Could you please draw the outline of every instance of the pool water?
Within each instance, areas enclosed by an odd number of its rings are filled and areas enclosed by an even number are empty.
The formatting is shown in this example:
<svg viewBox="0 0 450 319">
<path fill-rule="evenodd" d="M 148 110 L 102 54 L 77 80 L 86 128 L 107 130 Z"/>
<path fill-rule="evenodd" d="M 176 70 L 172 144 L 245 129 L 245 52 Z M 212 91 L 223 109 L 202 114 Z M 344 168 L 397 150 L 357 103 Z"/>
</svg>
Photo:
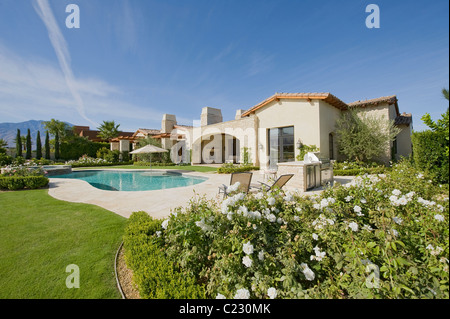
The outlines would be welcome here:
<svg viewBox="0 0 450 319">
<path fill-rule="evenodd" d="M 156 190 L 196 185 L 207 180 L 207 178 L 192 176 L 185 176 L 179 173 L 172 172 L 150 171 L 109 171 L 92 170 L 88 171 L 77 171 L 66 174 L 51 176 L 51 178 L 55 178 L 78 179 L 83 180 L 95 187 L 103 190 L 114 191 L 139 191 Z"/>
</svg>

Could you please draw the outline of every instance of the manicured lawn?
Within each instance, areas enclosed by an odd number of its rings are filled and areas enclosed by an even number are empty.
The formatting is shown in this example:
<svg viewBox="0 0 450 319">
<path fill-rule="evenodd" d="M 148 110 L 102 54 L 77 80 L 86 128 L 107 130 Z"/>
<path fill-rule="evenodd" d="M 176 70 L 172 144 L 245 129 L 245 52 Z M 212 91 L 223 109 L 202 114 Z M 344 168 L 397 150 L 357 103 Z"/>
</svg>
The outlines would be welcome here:
<svg viewBox="0 0 450 319">
<path fill-rule="evenodd" d="M 203 166 L 193 166 L 190 165 L 186 166 L 152 166 L 151 168 L 154 169 L 166 169 L 181 170 L 185 170 L 201 172 L 216 172 L 218 168 Z M 76 169 L 150 169 L 150 167 L 150 166 L 127 165 L 126 165 L 120 165 L 116 166 L 110 166 L 88 167 L 82 167 Z"/>
<path fill-rule="evenodd" d="M 65 202 L 49 197 L 47 189 L 0 193 L 0 299 L 11 298 L 121 298 L 116 286 L 114 272 L 114 257 L 121 241 L 126 219 L 102 208 L 92 205 Z M 71 264 L 76 264 L 80 271 L 80 288 L 67 289 L 66 278 L 71 274 L 66 272 L 66 267 Z"/>
</svg>

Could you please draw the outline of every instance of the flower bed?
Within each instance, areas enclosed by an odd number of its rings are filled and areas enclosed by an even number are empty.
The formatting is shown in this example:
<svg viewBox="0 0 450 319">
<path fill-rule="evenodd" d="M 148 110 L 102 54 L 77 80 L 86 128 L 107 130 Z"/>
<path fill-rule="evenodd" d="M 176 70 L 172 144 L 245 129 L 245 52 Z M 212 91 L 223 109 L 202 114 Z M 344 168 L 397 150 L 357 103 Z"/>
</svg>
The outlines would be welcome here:
<svg viewBox="0 0 450 319">
<path fill-rule="evenodd" d="M 2 173 L 0 176 L 0 189 L 9 190 L 31 189 L 35 189 L 47 186 L 49 182 L 49 178 L 45 177 L 46 171 L 39 167 L 30 168 L 26 166 L 12 167 L 2 168 Z"/>
<path fill-rule="evenodd" d="M 131 161 L 117 162 L 110 162 L 102 158 L 94 158 L 84 155 L 78 160 L 72 160 L 68 161 L 64 164 L 69 165 L 70 165 L 74 168 L 79 167 L 89 167 L 108 166 L 125 165 L 129 165 L 133 163 Z"/>
<path fill-rule="evenodd" d="M 145 277 L 151 277 L 155 266 L 153 254 L 157 254 L 168 265 L 203 289 L 207 298 L 448 298 L 449 211 L 448 187 L 434 184 L 421 173 L 416 171 L 406 163 L 396 165 L 386 176 L 359 176 L 350 184 L 328 188 L 319 196 L 307 198 L 279 191 L 246 195 L 239 193 L 219 203 L 199 198 L 192 200 L 189 207 L 176 209 L 165 221 L 141 223 L 135 237 L 125 237 L 125 247 L 137 247 L 137 239 L 142 245 L 151 243 L 151 254 L 142 249 L 129 250 L 129 260 L 139 253 L 141 265 L 130 262 L 129 266 L 135 271 L 141 272 L 138 282 L 139 290 L 152 291 L 162 288 L 153 281 L 148 281 Z"/>
</svg>

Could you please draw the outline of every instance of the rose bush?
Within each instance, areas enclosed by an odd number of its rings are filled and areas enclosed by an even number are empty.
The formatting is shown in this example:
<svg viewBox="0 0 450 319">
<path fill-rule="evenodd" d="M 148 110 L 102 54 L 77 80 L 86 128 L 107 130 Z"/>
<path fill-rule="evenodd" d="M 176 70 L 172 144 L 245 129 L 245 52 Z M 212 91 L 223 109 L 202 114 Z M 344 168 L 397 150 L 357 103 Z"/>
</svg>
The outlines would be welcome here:
<svg viewBox="0 0 450 319">
<path fill-rule="evenodd" d="M 146 231 L 147 236 L 159 246 L 165 257 L 189 278 L 194 278 L 205 290 L 208 298 L 445 298 L 449 297 L 448 275 L 449 233 L 448 221 L 449 217 L 448 186 L 436 185 L 406 162 L 394 166 L 389 174 L 376 176 L 358 176 L 352 183 L 328 188 L 319 195 L 306 197 L 277 190 L 246 195 L 238 192 L 221 202 L 209 201 L 201 197 L 194 198 L 186 208 L 177 208 L 168 218 L 161 222 L 160 230 Z"/>
</svg>

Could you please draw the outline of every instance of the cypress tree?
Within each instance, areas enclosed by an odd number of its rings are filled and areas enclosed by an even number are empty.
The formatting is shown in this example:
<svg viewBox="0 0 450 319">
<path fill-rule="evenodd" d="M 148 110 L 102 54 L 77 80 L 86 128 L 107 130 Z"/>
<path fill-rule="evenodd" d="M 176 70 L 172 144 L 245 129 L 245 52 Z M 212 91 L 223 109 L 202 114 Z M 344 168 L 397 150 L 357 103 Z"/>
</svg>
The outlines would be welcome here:
<svg viewBox="0 0 450 319">
<path fill-rule="evenodd" d="M 49 134 L 47 130 L 46 134 L 45 143 L 45 159 L 51 160 L 50 159 L 50 147 Z"/>
<path fill-rule="evenodd" d="M 20 129 L 17 129 L 16 144 L 16 157 L 22 156 L 22 142 L 20 133 Z"/>
<path fill-rule="evenodd" d="M 26 159 L 31 159 L 32 155 L 31 135 L 30 130 L 29 128 L 27 132 L 26 143 Z"/>
<path fill-rule="evenodd" d="M 55 138 L 55 160 L 58 160 L 60 157 L 60 152 L 59 137 L 59 133 L 60 132 L 56 131 Z"/>
<path fill-rule="evenodd" d="M 40 135 L 40 131 L 37 132 L 36 143 L 36 157 L 37 159 L 41 159 L 42 157 L 42 145 Z"/>
</svg>

